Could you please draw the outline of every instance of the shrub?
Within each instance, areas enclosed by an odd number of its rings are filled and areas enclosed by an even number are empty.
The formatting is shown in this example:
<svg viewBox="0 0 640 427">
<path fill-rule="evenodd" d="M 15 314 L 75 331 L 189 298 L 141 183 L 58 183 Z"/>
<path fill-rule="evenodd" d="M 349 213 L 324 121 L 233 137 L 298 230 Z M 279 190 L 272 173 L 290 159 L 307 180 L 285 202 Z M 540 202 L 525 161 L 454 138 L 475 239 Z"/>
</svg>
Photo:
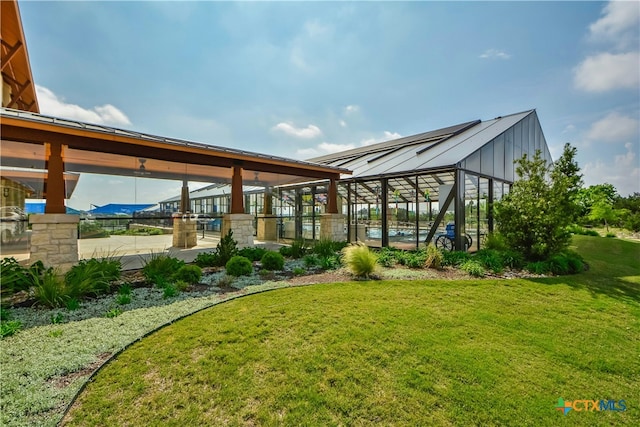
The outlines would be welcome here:
<svg viewBox="0 0 640 427">
<path fill-rule="evenodd" d="M 510 268 L 515 269 L 521 269 L 524 265 L 524 256 L 520 253 L 516 251 L 510 250 L 505 250 L 500 253 L 502 260 L 503 265 Z"/>
<path fill-rule="evenodd" d="M 429 243 L 426 248 L 426 257 L 424 267 L 429 268 L 440 269 L 442 265 L 444 257 L 442 251 L 435 247 L 434 243 Z"/>
<path fill-rule="evenodd" d="M 12 315 L 9 309 L 8 309 L 4 307 L 0 307 L 0 321 L 7 321 L 12 319 Z"/>
<path fill-rule="evenodd" d="M 610 238 L 615 238 L 617 237 L 615 233 L 609 232 L 607 233 L 606 233 L 605 237 Z"/>
<path fill-rule="evenodd" d="M 0 322 L 0 337 L 2 338 L 14 335 L 15 333 L 19 331 L 22 325 L 21 322 L 13 320 L 15 321 L 4 321 Z"/>
<path fill-rule="evenodd" d="M 238 251 L 237 246 L 237 242 L 233 238 L 233 232 L 230 228 L 226 235 L 222 237 L 216 248 L 216 253 L 218 257 L 218 266 L 225 266 L 229 260 L 233 257 L 237 255 Z"/>
<path fill-rule="evenodd" d="M 566 227 L 574 221 L 579 210 L 575 200 L 580 184 L 579 168 L 575 160 L 577 149 L 566 143 L 563 153 L 554 164 L 547 164 L 539 149 L 531 159 L 526 154 L 517 161 L 516 173 L 520 179 L 516 180 L 511 187 L 510 192 L 501 200 L 494 203 L 494 218 L 509 247 L 523 253 L 527 260 L 543 260 L 566 249 L 571 239 Z"/>
<path fill-rule="evenodd" d="M 227 263 L 225 267 L 227 274 L 235 277 L 252 275 L 253 271 L 253 266 L 250 260 L 244 257 L 240 256 L 233 256 Z"/>
<path fill-rule="evenodd" d="M 549 264 L 545 261 L 538 261 L 536 262 L 532 262 L 528 263 L 525 267 L 526 270 L 534 274 L 547 274 L 550 272 L 550 268 Z"/>
<path fill-rule="evenodd" d="M 163 289 L 163 298 L 165 299 L 173 297 L 177 295 L 178 291 L 175 286 L 171 284 L 167 284 Z"/>
<path fill-rule="evenodd" d="M 564 254 L 567 260 L 569 267 L 569 274 L 575 274 L 580 273 L 584 271 L 586 265 L 582 257 L 576 252 L 570 250 L 566 250 Z"/>
<path fill-rule="evenodd" d="M 196 265 L 184 265 L 174 274 L 173 278 L 174 280 L 183 281 L 189 284 L 195 284 L 199 283 L 202 277 L 202 271 L 200 267 Z"/>
<path fill-rule="evenodd" d="M 319 260 L 319 265 L 321 269 L 326 270 L 334 270 L 339 268 L 341 264 L 339 256 L 334 254 L 334 255 L 320 257 Z"/>
<path fill-rule="evenodd" d="M 79 225 L 80 237 L 81 239 L 86 238 L 100 238 L 109 237 L 108 231 L 102 228 L 98 223 L 84 221 Z"/>
<path fill-rule="evenodd" d="M 494 249 L 480 249 L 475 255 L 475 259 L 479 262 L 486 268 L 490 270 L 495 273 L 499 273 L 503 271 L 504 267 L 502 258 L 500 252 Z"/>
<path fill-rule="evenodd" d="M 297 239 L 292 242 L 291 246 L 287 250 L 285 247 L 281 247 L 279 251 L 282 256 L 289 257 L 296 259 L 298 259 L 302 257 L 308 252 L 308 248 L 305 240 L 301 239 Z"/>
<path fill-rule="evenodd" d="M 118 294 L 116 297 L 116 303 L 119 305 L 125 305 L 131 303 L 131 298 L 130 294 Z"/>
<path fill-rule="evenodd" d="M 88 260 L 82 260 L 68 271 L 65 276 L 65 282 L 69 290 L 69 295 L 73 297 L 81 297 L 89 294 L 93 294 L 97 295 L 108 291 L 111 282 L 119 278 L 121 274 L 121 264 L 119 260 L 114 260 L 104 259 L 100 260 L 93 258 Z"/>
<path fill-rule="evenodd" d="M 340 252 L 343 248 L 347 246 L 347 242 L 340 242 L 334 241 L 330 239 L 323 238 L 315 242 L 312 248 L 312 252 L 317 255 L 321 257 L 326 257 L 334 255 L 338 252 Z"/>
<path fill-rule="evenodd" d="M 293 251 L 291 247 L 289 246 L 283 246 L 279 248 L 279 253 L 285 257 L 289 258 L 292 257 Z"/>
<path fill-rule="evenodd" d="M 125 283 L 121 285 L 118 290 L 118 294 L 125 295 L 130 295 L 131 293 L 131 286 L 129 283 Z"/>
<path fill-rule="evenodd" d="M 237 255 L 243 256 L 252 261 L 260 261 L 264 255 L 268 252 L 266 248 L 260 247 L 245 247 L 238 251 Z"/>
<path fill-rule="evenodd" d="M 410 268 L 416 269 L 423 268 L 426 262 L 427 256 L 426 252 L 421 250 L 417 250 L 419 251 L 414 251 L 404 252 L 401 259 L 401 264 L 402 264 Z"/>
<path fill-rule="evenodd" d="M 174 283 L 175 288 L 180 292 L 184 292 L 185 291 L 189 288 L 190 284 L 190 283 L 187 282 L 182 280 L 176 280 Z"/>
<path fill-rule="evenodd" d="M 163 287 L 167 282 L 181 267 L 185 265 L 184 261 L 183 261 L 164 253 L 152 253 L 149 260 L 145 260 L 145 264 L 142 270 L 143 274 L 148 281 L 155 284 L 160 287 Z"/>
<path fill-rule="evenodd" d="M 300 267 L 295 267 L 293 270 L 293 275 L 296 276 L 304 275 L 306 271 Z"/>
<path fill-rule="evenodd" d="M 476 277 L 485 277 L 485 270 L 481 263 L 476 260 L 469 259 L 460 265 L 460 269 L 466 272 L 470 275 Z"/>
<path fill-rule="evenodd" d="M 278 271 L 283 270 L 284 266 L 284 257 L 280 253 L 271 251 L 267 251 L 263 256 L 261 260 L 262 268 L 274 271 Z"/>
<path fill-rule="evenodd" d="M 581 235 L 596 236 L 600 236 L 598 232 L 596 230 L 584 228 L 576 224 L 572 224 L 568 226 L 567 227 L 566 229 L 569 233 L 574 234 Z"/>
<path fill-rule="evenodd" d="M 388 247 L 384 247 L 379 250 L 378 256 L 378 263 L 385 267 L 392 267 L 397 263 L 396 254 L 397 251 Z"/>
<path fill-rule="evenodd" d="M 551 257 L 550 258 L 547 263 L 551 272 L 556 275 L 563 275 L 568 274 L 570 270 L 569 263 L 567 257 L 563 254 L 558 254 Z"/>
<path fill-rule="evenodd" d="M 317 255 L 313 254 L 309 255 L 304 256 L 303 261 L 306 267 L 309 268 L 315 267 L 320 265 L 320 261 Z"/>
<path fill-rule="evenodd" d="M 491 249 L 499 251 L 503 251 L 508 249 L 508 246 L 504 237 L 504 236 L 496 232 L 492 232 L 487 235 L 483 246 L 487 249 Z"/>
<path fill-rule="evenodd" d="M 27 290 L 31 287 L 36 285 L 37 280 L 45 270 L 43 263 L 40 261 L 35 262 L 29 268 L 24 267 L 13 257 L 3 258 L 0 264 L 0 275 L 2 286 L 2 294 L 10 295 L 23 290 Z"/>
<path fill-rule="evenodd" d="M 443 251 L 443 266 L 452 266 L 454 267 L 459 266 L 465 262 L 470 259 L 470 254 L 466 252 L 462 251 Z"/>
<path fill-rule="evenodd" d="M 66 302 L 66 308 L 68 311 L 72 311 L 76 310 L 80 308 L 80 304 L 78 299 L 73 297 L 71 298 L 69 298 Z"/>
<path fill-rule="evenodd" d="M 342 252 L 342 261 L 354 275 L 358 277 L 367 278 L 376 270 L 377 264 L 377 255 L 371 251 L 368 247 L 363 244 L 356 244 L 345 247 Z"/>
<path fill-rule="evenodd" d="M 51 308 L 62 307 L 69 298 L 68 290 L 62 277 L 56 274 L 56 272 L 52 269 L 46 270 L 41 278 L 37 279 L 37 284 L 35 288 L 35 296 L 39 303 Z"/>
<path fill-rule="evenodd" d="M 227 274 L 228 275 L 222 276 L 219 280 L 218 278 L 217 286 L 222 288 L 225 287 L 230 287 L 233 283 L 235 281 L 235 277 Z"/>
<path fill-rule="evenodd" d="M 195 264 L 200 267 L 212 267 L 220 265 L 218 255 L 214 252 L 201 252 L 197 254 L 197 255 L 194 261 Z"/>
</svg>

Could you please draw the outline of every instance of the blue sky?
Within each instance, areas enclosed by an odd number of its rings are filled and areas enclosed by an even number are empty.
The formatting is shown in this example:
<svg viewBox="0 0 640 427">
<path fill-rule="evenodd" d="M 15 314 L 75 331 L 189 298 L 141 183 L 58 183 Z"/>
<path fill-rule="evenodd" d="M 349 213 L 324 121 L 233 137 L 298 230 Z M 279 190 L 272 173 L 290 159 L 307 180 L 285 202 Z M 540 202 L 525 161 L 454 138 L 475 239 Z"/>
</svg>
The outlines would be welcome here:
<svg viewBox="0 0 640 427">
<path fill-rule="evenodd" d="M 624 195 L 640 190 L 640 44 L 640 2 L 108 2 L 20 2 L 20 8 L 42 113 L 218 145 L 302 159 L 473 120 L 485 119 L 536 108 L 554 159 L 567 141 L 578 147 L 578 158 L 587 185 L 610 182 Z M 180 182 L 134 182 L 126 178 L 83 176 L 69 205 L 82 209 L 109 202 L 154 202 L 179 193 Z M 109 191 L 95 192 L 96 185 L 108 184 Z"/>
</svg>

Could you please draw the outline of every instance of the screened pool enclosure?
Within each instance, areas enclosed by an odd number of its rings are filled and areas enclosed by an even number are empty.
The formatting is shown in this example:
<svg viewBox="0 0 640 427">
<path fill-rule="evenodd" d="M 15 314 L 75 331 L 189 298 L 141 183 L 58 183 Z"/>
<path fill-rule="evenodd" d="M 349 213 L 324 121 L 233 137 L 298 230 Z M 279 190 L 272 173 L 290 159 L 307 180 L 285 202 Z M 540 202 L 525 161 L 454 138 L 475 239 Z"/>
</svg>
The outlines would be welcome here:
<svg viewBox="0 0 640 427">
<path fill-rule="evenodd" d="M 516 178 L 514 162 L 525 154 L 533 156 L 538 149 L 544 159 L 551 163 L 551 157 L 535 109 L 485 121 L 478 120 L 373 145 L 315 158 L 308 161 L 332 167 L 344 168 L 354 172 L 351 176 L 344 175 L 338 183 L 338 212 L 343 213 L 345 238 L 352 242 L 359 241 L 373 247 L 388 246 L 413 250 L 430 241 L 443 248 L 474 251 L 482 247 L 484 237 L 494 229 L 492 203 L 503 198 Z M 256 216 L 256 231 L 259 216 L 268 215 L 277 218 L 276 241 L 300 238 L 315 240 L 320 238 L 320 216 L 326 212 L 328 184 L 325 180 L 292 185 L 268 187 L 261 186 L 243 187 L 245 212 Z M 227 212 L 230 201 L 228 186 L 216 184 L 189 193 L 191 211 L 207 219 L 202 226 L 216 232 L 216 218 Z M 180 196 L 160 202 L 162 211 L 170 212 L 179 209 Z"/>
</svg>

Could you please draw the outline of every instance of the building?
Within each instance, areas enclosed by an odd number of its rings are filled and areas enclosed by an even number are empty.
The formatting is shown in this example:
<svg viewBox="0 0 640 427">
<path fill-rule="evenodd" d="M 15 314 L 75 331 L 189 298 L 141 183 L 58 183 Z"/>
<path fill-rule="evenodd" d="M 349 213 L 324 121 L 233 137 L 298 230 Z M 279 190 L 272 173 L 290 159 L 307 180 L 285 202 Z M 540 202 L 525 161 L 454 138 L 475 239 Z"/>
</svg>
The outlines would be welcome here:
<svg viewBox="0 0 640 427">
<path fill-rule="evenodd" d="M 516 178 L 514 161 L 526 154 L 531 157 L 538 149 L 545 160 L 552 161 L 536 111 L 530 110 L 485 121 L 478 120 L 377 144 L 310 159 L 314 163 L 352 170 L 352 176 L 343 175 L 338 183 L 338 206 L 345 219 L 344 226 L 349 241 L 362 241 L 373 247 L 390 246 L 408 249 L 416 248 L 427 241 L 445 249 L 476 250 L 481 248 L 483 237 L 493 230 L 492 202 L 501 199 Z M 245 189 L 245 212 L 257 215 L 265 212 L 277 217 L 282 226 L 277 238 L 294 238 L 317 239 L 319 218 L 326 210 L 327 182 L 308 182 L 274 187 L 265 192 L 256 187 Z M 216 186 L 190 193 L 192 212 L 216 216 L 225 212 L 225 186 Z M 269 212 L 263 209 L 261 201 L 265 200 L 265 194 L 271 199 Z M 159 204 L 166 209 L 170 199 Z M 253 204 L 257 206 L 253 211 L 248 208 Z"/>
</svg>

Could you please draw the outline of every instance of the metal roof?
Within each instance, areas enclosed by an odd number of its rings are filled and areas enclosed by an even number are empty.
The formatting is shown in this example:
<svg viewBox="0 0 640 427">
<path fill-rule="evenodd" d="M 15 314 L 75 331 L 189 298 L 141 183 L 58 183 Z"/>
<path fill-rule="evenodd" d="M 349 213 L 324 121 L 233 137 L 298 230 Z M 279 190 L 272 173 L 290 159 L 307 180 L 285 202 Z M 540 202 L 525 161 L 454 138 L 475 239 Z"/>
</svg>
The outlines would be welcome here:
<svg viewBox="0 0 640 427">
<path fill-rule="evenodd" d="M 353 171 L 351 178 L 390 176 L 402 174 L 406 175 L 406 172 L 449 168 L 457 165 L 484 145 L 536 110 L 529 110 L 523 112 L 495 118 L 491 120 L 483 121 L 477 120 L 433 131 L 388 141 L 370 146 L 345 151 L 311 159 L 311 161 L 317 162 L 332 166 L 346 167 Z M 344 179 L 350 178 L 344 175 Z"/>
</svg>

